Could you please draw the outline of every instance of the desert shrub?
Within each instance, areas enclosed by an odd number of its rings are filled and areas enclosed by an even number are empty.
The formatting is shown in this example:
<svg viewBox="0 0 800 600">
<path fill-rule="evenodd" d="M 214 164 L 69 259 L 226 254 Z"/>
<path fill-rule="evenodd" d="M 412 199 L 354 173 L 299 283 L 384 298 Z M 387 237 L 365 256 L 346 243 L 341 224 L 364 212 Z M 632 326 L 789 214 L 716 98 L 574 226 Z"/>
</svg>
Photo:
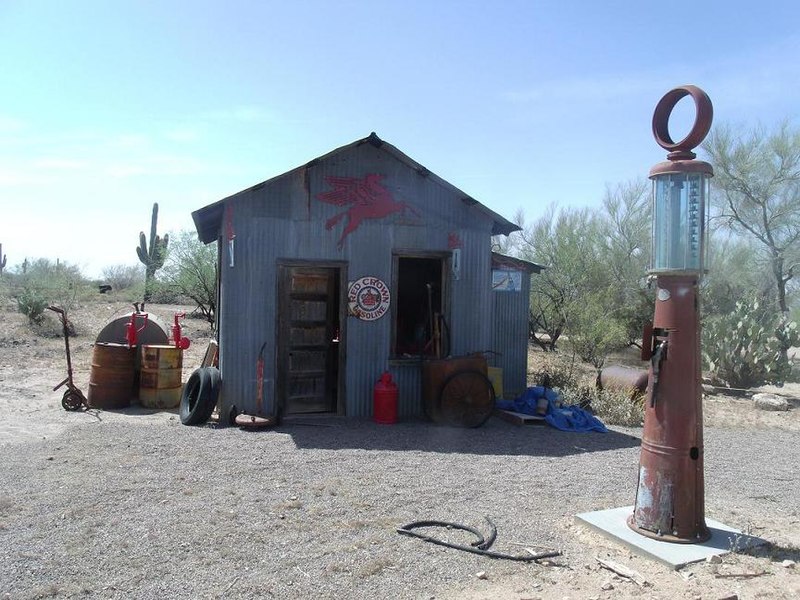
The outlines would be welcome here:
<svg viewBox="0 0 800 600">
<path fill-rule="evenodd" d="M 11 281 L 10 290 L 19 312 L 25 315 L 31 324 L 35 326 L 34 332 L 38 334 L 44 331 L 42 327 L 45 322 L 46 308 L 52 304 L 69 311 L 81 300 L 89 296 L 93 291 L 88 281 L 82 274 L 79 267 L 66 263 L 50 261 L 46 259 L 38 259 L 31 262 L 26 260 L 21 271 L 14 273 Z"/>
<path fill-rule="evenodd" d="M 182 304 L 186 303 L 186 298 L 182 297 L 179 290 L 177 289 L 168 282 L 157 279 L 150 282 L 149 295 L 149 303 L 156 304 Z"/>
<path fill-rule="evenodd" d="M 595 414 L 607 424 L 626 426 L 641 426 L 644 418 L 644 399 L 641 395 L 632 400 L 630 392 L 617 390 L 600 390 L 593 387 L 592 392 L 591 407 Z"/>
<path fill-rule="evenodd" d="M 63 337 L 63 325 L 58 315 L 49 311 L 46 311 L 42 320 L 37 323 L 32 323 L 31 329 L 37 336 L 47 338 L 59 338 Z M 67 326 L 67 335 L 73 337 L 79 334 L 74 321 L 68 315 Z"/>
<path fill-rule="evenodd" d="M 0 306 L 4 307 L 7 306 L 13 306 L 14 303 L 12 298 L 10 278 L 11 277 L 5 276 L 0 279 Z"/>
<path fill-rule="evenodd" d="M 577 376 L 574 367 L 574 363 L 566 360 L 549 359 L 544 361 L 537 368 L 529 371 L 529 380 L 533 385 L 551 388 L 564 389 L 577 387 Z"/>
<path fill-rule="evenodd" d="M 130 289 L 144 281 L 144 268 L 140 265 L 113 265 L 103 269 L 102 273 L 103 277 L 103 282 L 111 285 L 114 291 L 120 291 Z"/>
<path fill-rule="evenodd" d="M 23 271 L 15 274 L 13 286 L 14 294 L 18 301 L 20 297 L 27 296 L 30 301 L 40 298 L 44 298 L 45 305 L 57 305 L 69 311 L 77 302 L 89 296 L 93 291 L 88 280 L 82 274 L 78 266 L 58 261 L 54 263 L 47 259 L 37 259 L 31 262 L 26 261 L 26 265 Z"/>
<path fill-rule="evenodd" d="M 607 425 L 632 426 L 639 426 L 643 423 L 644 413 L 644 406 L 642 397 L 632 400 L 630 393 L 618 390 L 600 390 L 596 387 L 582 386 L 561 389 L 560 394 L 563 404 L 578 406 L 590 410 Z"/>
<path fill-rule="evenodd" d="M 49 304 L 42 290 L 34 286 L 25 286 L 16 298 L 17 306 L 19 312 L 27 317 L 32 324 L 41 325 L 44 320 L 44 314 L 46 309 Z"/>
<path fill-rule="evenodd" d="M 800 335 L 796 321 L 784 322 L 781 315 L 764 307 L 756 301 L 740 301 L 731 313 L 707 319 L 702 332 L 702 355 L 704 366 L 712 383 L 733 388 L 749 388 L 768 383 L 783 384 L 791 375 L 791 362 L 786 353 L 788 347 L 800 345 Z"/>
</svg>

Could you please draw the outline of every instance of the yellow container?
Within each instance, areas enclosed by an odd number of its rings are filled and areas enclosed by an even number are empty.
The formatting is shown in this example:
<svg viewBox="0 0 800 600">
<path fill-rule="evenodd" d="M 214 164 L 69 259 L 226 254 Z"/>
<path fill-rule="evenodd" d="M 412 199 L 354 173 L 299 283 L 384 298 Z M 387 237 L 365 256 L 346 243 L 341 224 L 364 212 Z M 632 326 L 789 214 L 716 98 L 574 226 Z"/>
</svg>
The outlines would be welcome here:
<svg viewBox="0 0 800 600">
<path fill-rule="evenodd" d="M 142 406 L 148 408 L 175 408 L 180 404 L 182 389 L 182 349 L 165 345 L 143 345 L 142 352 L 139 391 L 139 401 Z"/>
<path fill-rule="evenodd" d="M 496 367 L 488 367 L 487 370 L 488 371 L 487 376 L 493 387 L 496 399 L 503 399 L 503 375 L 502 368 Z"/>
</svg>

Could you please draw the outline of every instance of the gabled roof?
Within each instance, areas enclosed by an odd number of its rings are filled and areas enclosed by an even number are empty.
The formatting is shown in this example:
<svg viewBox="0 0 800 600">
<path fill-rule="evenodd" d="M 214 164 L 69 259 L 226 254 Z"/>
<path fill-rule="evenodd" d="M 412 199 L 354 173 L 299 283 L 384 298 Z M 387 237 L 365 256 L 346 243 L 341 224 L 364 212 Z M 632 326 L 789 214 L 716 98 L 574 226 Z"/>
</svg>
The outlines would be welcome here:
<svg viewBox="0 0 800 600">
<path fill-rule="evenodd" d="M 461 201 L 491 218 L 493 222 L 492 235 L 508 235 L 513 232 L 520 230 L 520 227 L 501 216 L 451 184 L 433 173 L 394 146 L 384 141 L 373 132 L 368 136 L 336 149 L 286 173 L 274 177 L 192 212 L 192 216 L 200 239 L 203 243 L 209 243 L 216 240 L 220 230 L 225 203 L 234 199 L 238 196 L 267 185 L 277 179 L 313 166 L 317 163 L 332 156 L 363 144 L 368 143 L 388 153 L 423 177 L 428 179 L 443 187 L 461 199 Z"/>
</svg>

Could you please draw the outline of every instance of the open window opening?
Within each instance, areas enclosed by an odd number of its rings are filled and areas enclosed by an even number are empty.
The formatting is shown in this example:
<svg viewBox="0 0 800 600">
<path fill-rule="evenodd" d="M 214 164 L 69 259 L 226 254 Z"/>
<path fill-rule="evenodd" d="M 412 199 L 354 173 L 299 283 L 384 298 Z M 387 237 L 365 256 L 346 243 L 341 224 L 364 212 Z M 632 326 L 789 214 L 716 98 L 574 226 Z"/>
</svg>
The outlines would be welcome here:
<svg viewBox="0 0 800 600">
<path fill-rule="evenodd" d="M 396 282 L 396 305 L 393 338 L 393 355 L 398 358 L 424 356 L 432 357 L 443 356 L 449 351 L 445 295 L 445 258 L 441 257 L 397 256 L 395 266 Z"/>
</svg>

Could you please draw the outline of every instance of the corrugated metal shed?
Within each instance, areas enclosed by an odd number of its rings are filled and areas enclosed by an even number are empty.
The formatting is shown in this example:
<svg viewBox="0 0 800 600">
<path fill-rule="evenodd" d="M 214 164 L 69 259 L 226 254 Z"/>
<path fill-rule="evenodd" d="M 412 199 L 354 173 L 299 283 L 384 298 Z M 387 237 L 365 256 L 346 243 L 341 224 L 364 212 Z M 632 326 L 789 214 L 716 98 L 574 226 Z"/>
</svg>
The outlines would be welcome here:
<svg viewBox="0 0 800 600">
<path fill-rule="evenodd" d="M 519 228 L 372 134 L 286 173 L 195 211 L 192 215 L 202 242 L 220 241 L 220 295 L 218 305 L 218 326 L 223 412 L 231 408 L 257 414 L 274 414 L 280 406 L 314 410 L 322 396 L 335 398 L 326 410 L 352 416 L 372 415 L 372 387 L 385 369 L 391 371 L 400 389 L 399 416 L 421 416 L 419 359 L 400 348 L 402 316 L 412 312 L 408 306 L 398 308 L 399 272 L 409 268 L 420 277 L 428 269 L 428 277 L 415 282 L 414 298 L 424 298 L 426 282 L 433 285 L 437 312 L 445 314 L 450 333 L 449 350 L 454 355 L 492 349 L 498 344 L 507 345 L 518 329 L 506 318 L 500 336 L 494 313 L 512 301 L 514 315 L 523 315 L 524 338 L 527 342 L 527 292 L 511 296 L 492 291 L 493 261 L 490 245 L 491 235 L 511 233 Z M 366 277 L 382 282 L 391 294 L 390 309 L 377 319 L 351 314 L 350 284 Z M 256 362 L 264 344 L 264 398 L 256 398 Z M 512 381 L 519 376 L 509 367 Z"/>
</svg>

